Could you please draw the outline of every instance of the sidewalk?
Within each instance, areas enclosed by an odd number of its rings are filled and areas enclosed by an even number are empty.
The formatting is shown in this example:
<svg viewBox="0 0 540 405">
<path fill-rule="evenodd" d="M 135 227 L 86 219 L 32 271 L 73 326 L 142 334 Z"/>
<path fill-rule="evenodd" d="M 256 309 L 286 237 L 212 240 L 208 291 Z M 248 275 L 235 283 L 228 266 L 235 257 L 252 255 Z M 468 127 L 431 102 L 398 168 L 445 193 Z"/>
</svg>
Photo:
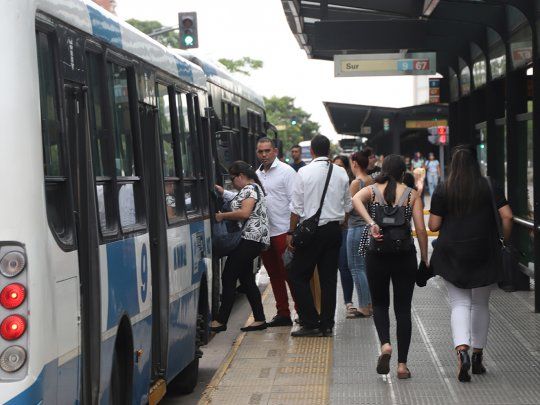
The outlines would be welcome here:
<svg viewBox="0 0 540 405">
<path fill-rule="evenodd" d="M 286 404 L 409 404 L 540 404 L 540 315 L 533 314 L 533 295 L 528 292 L 505 293 L 499 290 L 494 291 L 491 302 L 492 310 L 491 328 L 488 346 L 485 351 L 485 364 L 489 373 L 474 377 L 471 383 L 459 383 L 455 377 L 456 361 L 452 347 L 448 305 L 444 285 L 441 279 L 431 279 L 426 288 L 416 288 L 413 304 L 413 338 L 408 363 L 412 373 L 411 380 L 397 380 L 395 373 L 395 359 L 393 359 L 391 373 L 387 376 L 376 375 L 375 368 L 379 347 L 372 319 L 346 319 L 342 298 L 338 295 L 338 308 L 333 338 L 290 338 L 290 328 L 284 327 L 240 334 L 228 357 L 205 392 L 201 404 L 239 405 Z M 276 310 L 270 288 L 265 293 L 264 303 L 266 314 L 271 315 Z M 396 336 L 394 322 L 392 335 Z"/>
</svg>

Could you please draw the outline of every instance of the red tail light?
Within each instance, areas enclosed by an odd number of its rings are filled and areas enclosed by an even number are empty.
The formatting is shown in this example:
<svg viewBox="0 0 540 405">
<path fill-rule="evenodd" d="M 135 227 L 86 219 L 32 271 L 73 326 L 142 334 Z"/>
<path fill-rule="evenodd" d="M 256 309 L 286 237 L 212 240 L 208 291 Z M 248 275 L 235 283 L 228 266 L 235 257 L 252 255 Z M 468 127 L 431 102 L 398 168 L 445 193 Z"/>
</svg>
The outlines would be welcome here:
<svg viewBox="0 0 540 405">
<path fill-rule="evenodd" d="M 4 319 L 0 325 L 0 336 L 4 339 L 9 341 L 17 339 L 23 335 L 26 330 L 26 322 L 25 318 L 19 315 L 11 315 Z"/>
<path fill-rule="evenodd" d="M 26 296 L 26 289 L 22 284 L 16 283 L 5 286 L 0 293 L 0 305 L 7 309 L 12 309 L 16 308 L 21 305 L 24 301 Z"/>
</svg>

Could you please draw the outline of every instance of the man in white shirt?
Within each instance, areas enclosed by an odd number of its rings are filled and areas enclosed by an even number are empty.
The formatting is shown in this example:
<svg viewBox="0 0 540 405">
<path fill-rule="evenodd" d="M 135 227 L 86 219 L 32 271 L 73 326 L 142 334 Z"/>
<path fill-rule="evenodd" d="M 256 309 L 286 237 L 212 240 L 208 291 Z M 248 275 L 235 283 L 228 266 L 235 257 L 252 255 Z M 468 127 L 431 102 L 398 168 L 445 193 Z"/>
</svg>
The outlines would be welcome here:
<svg viewBox="0 0 540 405">
<path fill-rule="evenodd" d="M 288 296 L 286 284 L 288 280 L 282 257 L 287 247 L 287 232 L 289 228 L 290 208 L 293 188 L 297 174 L 294 169 L 277 158 L 278 151 L 271 139 L 267 138 L 262 138 L 258 140 L 256 153 L 261 165 L 256 173 L 264 187 L 266 194 L 267 216 L 268 214 L 271 245 L 267 251 L 262 252 L 261 257 L 269 276 L 273 292 L 276 301 L 277 315 L 268 323 L 268 327 L 281 326 L 291 326 L 292 322 L 289 307 Z"/>
<path fill-rule="evenodd" d="M 311 163 L 299 170 L 293 193 L 289 235 L 287 239 L 288 244 L 294 251 L 294 257 L 288 270 L 289 277 L 296 299 L 302 324 L 301 328 L 291 333 L 294 337 L 311 336 L 332 336 L 336 303 L 337 271 L 342 235 L 340 224 L 344 222 L 346 215 L 353 208 L 349 188 L 349 178 L 345 170 L 334 164 L 319 220 L 317 230 L 310 245 L 302 248 L 294 248 L 291 234 L 299 222 L 311 217 L 318 211 L 330 165 L 329 155 L 330 143 L 326 136 L 318 135 L 311 140 L 311 153 L 314 159 Z M 316 265 L 318 269 L 321 291 L 321 311 L 320 317 L 315 308 L 310 288 L 310 282 Z"/>
</svg>

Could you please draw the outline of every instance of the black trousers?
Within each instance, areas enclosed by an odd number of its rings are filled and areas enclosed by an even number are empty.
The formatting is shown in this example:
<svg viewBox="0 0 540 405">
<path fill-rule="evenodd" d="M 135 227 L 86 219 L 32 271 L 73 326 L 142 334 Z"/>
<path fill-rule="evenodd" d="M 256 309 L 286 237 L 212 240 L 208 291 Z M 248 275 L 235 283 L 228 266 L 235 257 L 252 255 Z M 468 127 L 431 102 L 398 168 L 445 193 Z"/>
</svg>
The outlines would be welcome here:
<svg viewBox="0 0 540 405">
<path fill-rule="evenodd" d="M 416 251 L 398 255 L 384 255 L 368 253 L 366 260 L 367 277 L 372 299 L 374 321 L 381 345 L 390 343 L 390 323 L 389 316 L 390 296 L 389 287 L 392 280 L 394 308 L 397 327 L 398 361 L 403 363 L 407 362 L 412 330 L 411 313 L 411 305 L 417 268 Z"/>
<path fill-rule="evenodd" d="M 296 249 L 291 263 L 288 269 L 289 279 L 294 292 L 299 314 L 306 328 L 332 328 L 334 324 L 336 301 L 337 271 L 340 246 L 341 246 L 342 233 L 338 222 L 331 222 L 318 228 L 311 245 L 302 249 Z M 317 314 L 310 287 L 310 282 L 316 265 L 318 269 L 321 292 L 321 315 Z"/>
<path fill-rule="evenodd" d="M 237 281 L 240 280 L 253 312 L 255 321 L 265 321 L 265 316 L 262 303 L 261 295 L 255 281 L 255 275 L 253 272 L 253 260 L 259 256 L 263 246 L 261 243 L 242 239 L 237 247 L 227 258 L 225 266 L 222 275 L 222 296 L 221 303 L 216 320 L 222 324 L 227 324 L 234 302 Z"/>
</svg>

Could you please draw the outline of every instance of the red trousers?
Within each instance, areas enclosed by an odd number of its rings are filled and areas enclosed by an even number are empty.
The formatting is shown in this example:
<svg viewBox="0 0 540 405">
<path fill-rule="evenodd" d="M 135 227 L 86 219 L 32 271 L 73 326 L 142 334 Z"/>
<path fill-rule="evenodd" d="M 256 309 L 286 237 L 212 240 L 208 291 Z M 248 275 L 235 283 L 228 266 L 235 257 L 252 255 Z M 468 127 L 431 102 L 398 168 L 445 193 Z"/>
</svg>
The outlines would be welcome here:
<svg viewBox="0 0 540 405">
<path fill-rule="evenodd" d="M 289 307 L 287 290 L 286 286 L 289 282 L 282 258 L 287 246 L 286 239 L 287 234 L 283 234 L 272 237 L 269 249 L 261 253 L 262 261 L 270 278 L 270 281 L 276 302 L 277 315 L 290 317 L 290 312 Z"/>
</svg>

